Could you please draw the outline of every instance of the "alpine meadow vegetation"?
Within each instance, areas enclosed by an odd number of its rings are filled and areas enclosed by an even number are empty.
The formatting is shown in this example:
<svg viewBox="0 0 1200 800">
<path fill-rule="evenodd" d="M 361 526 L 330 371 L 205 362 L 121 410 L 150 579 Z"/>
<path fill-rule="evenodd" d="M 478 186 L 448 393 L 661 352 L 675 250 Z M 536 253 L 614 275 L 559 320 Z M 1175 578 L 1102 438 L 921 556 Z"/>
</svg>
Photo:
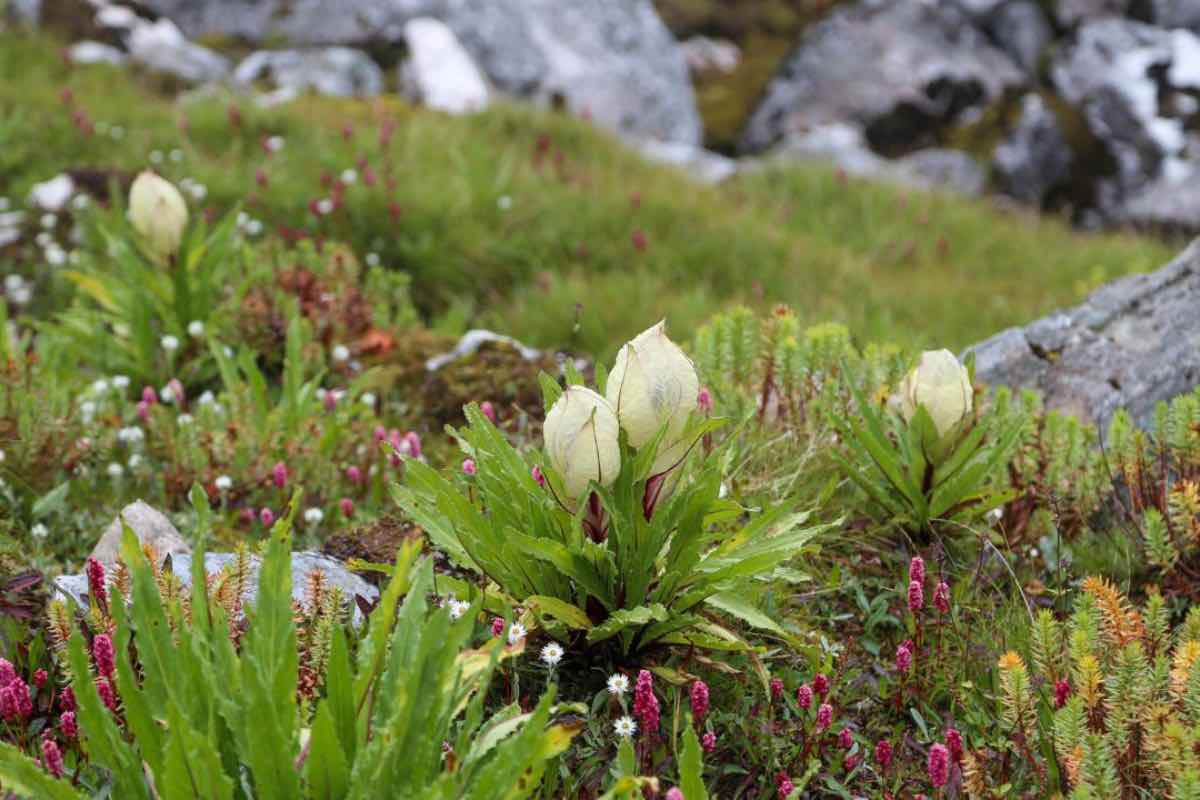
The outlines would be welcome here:
<svg viewBox="0 0 1200 800">
<path fill-rule="evenodd" d="M 52 33 L 0 34 L 0 93 L 0 214 L 20 209 L 19 235 L 0 252 L 0 799 L 600 798 L 1200 799 L 1200 388 L 1161 404 L 1144 431 L 1122 410 L 1103 429 L 1052 408 L 1033 390 L 983 385 L 962 348 L 982 336 L 1076 299 L 1099 282 L 1165 262 L 1168 245 L 1129 233 L 1089 234 L 971 200 L 853 180 L 816 166 L 770 166 L 710 188 L 649 162 L 579 118 L 503 104 L 465 118 L 442 115 L 392 100 L 304 98 L 266 109 L 236 95 L 172 97 L 145 75 L 63 63 Z M 59 212 L 35 213 L 25 201 L 34 186 L 61 172 L 73 185 Z"/>
</svg>

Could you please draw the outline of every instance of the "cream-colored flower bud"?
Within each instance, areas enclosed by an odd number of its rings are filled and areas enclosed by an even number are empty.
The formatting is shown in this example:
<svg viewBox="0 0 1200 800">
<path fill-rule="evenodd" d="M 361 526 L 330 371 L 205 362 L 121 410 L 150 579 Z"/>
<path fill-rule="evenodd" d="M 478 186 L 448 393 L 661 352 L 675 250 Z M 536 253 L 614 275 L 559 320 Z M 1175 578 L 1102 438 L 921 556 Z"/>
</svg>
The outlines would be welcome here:
<svg viewBox="0 0 1200 800">
<path fill-rule="evenodd" d="M 968 371 L 949 350 L 924 351 L 919 363 L 903 380 L 895 397 L 895 407 L 906 421 L 911 420 L 919 407 L 923 406 L 933 422 L 939 437 L 944 437 L 953 430 L 971 413 L 973 406 L 973 390 Z"/>
<path fill-rule="evenodd" d="M 663 451 L 676 445 L 687 423 L 690 414 L 697 406 L 699 379 L 691 361 L 665 333 L 665 322 L 660 322 L 624 345 L 618 353 L 607 382 L 606 395 L 633 447 L 639 448 L 651 441 L 663 425 L 667 425 L 667 431 L 660 447 Z"/>
<path fill-rule="evenodd" d="M 616 415 L 606 399 L 593 390 L 577 385 L 568 387 L 547 414 L 544 425 L 545 450 L 550 463 L 562 478 L 567 502 L 572 505 L 584 494 L 590 480 L 602 486 L 608 486 L 617 478 L 620 468 L 619 427 Z"/>
<path fill-rule="evenodd" d="M 152 253 L 164 260 L 175 254 L 179 248 L 188 219 L 188 212 L 185 200 L 173 184 L 150 171 L 142 171 L 134 181 L 129 194 L 129 219 L 134 228 L 144 239 Z"/>
</svg>

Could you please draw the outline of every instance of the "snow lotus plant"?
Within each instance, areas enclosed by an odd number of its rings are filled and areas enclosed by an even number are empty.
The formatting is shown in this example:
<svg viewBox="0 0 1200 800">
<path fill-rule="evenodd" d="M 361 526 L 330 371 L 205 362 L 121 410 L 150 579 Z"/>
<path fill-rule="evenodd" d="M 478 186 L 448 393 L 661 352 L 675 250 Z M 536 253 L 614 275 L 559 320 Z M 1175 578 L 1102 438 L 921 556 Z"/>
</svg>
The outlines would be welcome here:
<svg viewBox="0 0 1200 800">
<path fill-rule="evenodd" d="M 694 414 L 698 381 L 692 363 L 664 333 L 661 323 L 624 346 L 611 373 L 597 368 L 598 390 L 588 389 L 569 367 L 565 389 L 548 376 L 541 376 L 547 412 L 544 429 L 545 451 L 527 460 L 474 404 L 466 409 L 467 428 L 451 430 L 473 465 L 471 473 L 452 480 L 421 463 L 408 463 L 405 484 L 393 490 L 399 504 L 455 562 L 486 577 L 508 600 L 528 610 L 530 621 L 572 645 L 616 644 L 626 654 L 659 642 L 733 649 L 746 646 L 736 635 L 704 614 L 706 604 L 785 637 L 787 633 L 745 599 L 748 582 L 772 576 L 796 577 L 783 563 L 797 555 L 821 528 L 803 526 L 808 515 L 783 507 L 755 513 L 720 495 L 722 474 L 717 458 L 701 459 L 695 446 L 702 436 L 723 423 Z M 469 584 L 448 582 L 461 597 L 477 593 Z"/>
<path fill-rule="evenodd" d="M 925 352 L 882 409 L 868 401 L 853 380 L 849 382 L 858 406 L 859 418 L 833 420 L 851 456 L 835 453 L 848 477 L 864 491 L 887 519 L 919 535 L 926 534 L 941 521 L 964 522 L 1009 500 L 1010 493 L 999 488 L 997 479 L 1020 440 L 1026 418 L 1021 414 L 1000 414 L 994 409 L 980 413 L 975 409 L 971 362 L 963 364 L 947 350 Z"/>
<path fill-rule="evenodd" d="M 478 606 L 454 620 L 447 608 L 429 609 L 434 572 L 415 544 L 402 546 L 390 580 L 363 630 L 335 624 L 325 658 L 313 699 L 300 699 L 298 634 L 292 602 L 290 515 L 276 524 L 262 556 L 256 602 L 246 612 L 238 642 L 232 641 L 226 605 L 205 581 L 202 552 L 192 558 L 191 606 L 161 596 L 154 570 L 127 527 L 120 556 L 128 567 L 128 603 L 120 601 L 120 582 L 110 584 L 108 595 L 114 623 L 111 630 L 92 629 L 90 647 L 77 626 L 62 654 L 77 706 L 63 760 L 46 769 L 12 745 L 0 742 L 0 793 L 43 800 L 82 800 L 86 797 L 170 800 L 257 798 L 261 800 L 365 800 L 382 796 L 407 799 L 522 798 L 535 794 L 548 762 L 566 749 L 578 728 L 552 723 L 553 687 L 531 711 L 512 704 L 484 717 L 485 690 L 499 660 L 520 653 L 523 643 L 511 647 L 501 637 L 479 650 L 470 647 Z M 43 735 L 52 742 L 58 733 L 48 725 Z M 97 640 L 106 635 L 103 659 Z"/>
</svg>

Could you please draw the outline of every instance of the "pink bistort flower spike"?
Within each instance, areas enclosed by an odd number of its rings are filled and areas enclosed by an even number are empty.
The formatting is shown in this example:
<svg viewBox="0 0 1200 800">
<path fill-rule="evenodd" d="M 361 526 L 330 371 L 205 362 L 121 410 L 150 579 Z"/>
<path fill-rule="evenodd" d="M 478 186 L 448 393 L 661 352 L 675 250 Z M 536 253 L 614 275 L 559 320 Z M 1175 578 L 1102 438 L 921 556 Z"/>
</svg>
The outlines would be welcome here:
<svg viewBox="0 0 1200 800">
<path fill-rule="evenodd" d="M 285 487 L 289 476 L 287 466 L 281 461 L 275 464 L 272 469 L 272 480 L 275 486 L 281 489 Z"/>
<path fill-rule="evenodd" d="M 822 733 L 828 730 L 832 723 L 832 718 L 833 710 L 831 705 L 827 703 L 823 703 L 818 709 L 816 728 L 817 732 Z"/>
<path fill-rule="evenodd" d="M 928 755 L 927 770 L 930 781 L 936 787 L 940 788 L 946 785 L 949 779 L 949 772 L 950 754 L 948 749 L 945 745 L 939 743 L 932 745 Z"/>
<path fill-rule="evenodd" d="M 881 770 L 886 770 L 889 766 L 892 760 L 892 746 L 888 740 L 880 740 L 875 747 L 875 759 Z"/>
<path fill-rule="evenodd" d="M 910 562 L 910 582 L 913 581 L 923 584 L 925 579 L 925 567 L 923 559 L 919 556 L 914 556 Z"/>
<path fill-rule="evenodd" d="M 76 739 L 78 731 L 75 712 L 71 711 L 64 711 L 60 716 L 60 725 L 63 735 L 69 739 Z"/>
<path fill-rule="evenodd" d="M 703 681 L 699 680 L 693 682 L 690 688 L 690 697 L 691 707 L 694 718 L 698 721 L 703 720 L 709 709 L 709 688 Z"/>
<path fill-rule="evenodd" d="M 797 688 L 797 702 L 801 709 L 807 710 L 812 706 L 814 693 L 812 687 L 806 683 Z"/>
<path fill-rule="evenodd" d="M 105 677 L 111 677 L 115 669 L 115 653 L 111 638 L 105 633 L 95 635 L 92 644 L 92 651 L 93 659 L 99 674 Z"/>
<path fill-rule="evenodd" d="M 940 614 L 948 614 L 950 610 L 950 588 L 947 583 L 943 580 L 936 585 L 933 600 L 933 604 Z"/>
<path fill-rule="evenodd" d="M 961 763 L 964 752 L 964 747 L 961 734 L 955 727 L 948 727 L 945 732 L 945 738 L 951 757 L 955 763 Z"/>
<path fill-rule="evenodd" d="M 480 403 L 480 412 L 493 424 L 497 424 L 497 415 L 494 406 L 490 401 L 485 400 Z"/>
<path fill-rule="evenodd" d="M 653 690 L 653 678 L 651 673 L 644 669 L 639 671 L 635 687 L 633 711 L 639 722 L 642 731 L 649 737 L 658 732 L 660 717 L 660 706 Z"/>
<path fill-rule="evenodd" d="M 911 613 L 918 614 L 922 609 L 924 605 L 924 595 L 922 583 L 916 580 L 912 580 L 909 585 L 907 597 L 908 601 L 908 606 Z"/>
<path fill-rule="evenodd" d="M 42 753 L 42 762 L 44 767 L 49 774 L 55 778 L 61 778 L 64 773 L 64 768 L 62 755 L 55 741 L 48 734 L 43 738 L 41 747 Z"/>
<path fill-rule="evenodd" d="M 472 458 L 467 458 L 462 463 L 462 470 L 465 475 L 470 476 L 474 476 L 477 472 L 476 462 Z"/>
<path fill-rule="evenodd" d="M 828 677 L 823 673 L 819 673 L 814 676 L 812 683 L 812 688 L 816 695 L 823 698 L 829 693 L 830 687 L 830 682 Z"/>
</svg>

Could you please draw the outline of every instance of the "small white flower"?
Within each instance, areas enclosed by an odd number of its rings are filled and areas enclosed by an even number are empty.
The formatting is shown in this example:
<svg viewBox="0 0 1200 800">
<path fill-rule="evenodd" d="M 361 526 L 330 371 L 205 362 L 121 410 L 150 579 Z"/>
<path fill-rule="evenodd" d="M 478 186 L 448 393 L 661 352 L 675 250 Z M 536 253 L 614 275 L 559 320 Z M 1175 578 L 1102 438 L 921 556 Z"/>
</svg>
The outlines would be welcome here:
<svg viewBox="0 0 1200 800">
<path fill-rule="evenodd" d="M 456 620 L 462 617 L 470 608 L 470 603 L 466 601 L 461 601 L 451 598 L 448 602 L 449 615 L 452 620 Z"/>
<path fill-rule="evenodd" d="M 122 465 L 116 462 L 112 462 L 107 467 L 107 472 L 110 477 L 114 479 L 118 479 L 122 477 L 124 473 L 124 469 Z"/>
<path fill-rule="evenodd" d="M 120 429 L 117 434 L 118 441 L 128 445 L 132 445 L 141 442 L 144 438 L 144 433 L 141 428 L 134 426 L 129 426 Z"/>
<path fill-rule="evenodd" d="M 67 252 L 62 248 L 56 244 L 45 249 L 43 255 L 48 265 L 55 267 L 62 266 L 67 260 Z"/>
<path fill-rule="evenodd" d="M 316 209 L 320 215 L 329 215 L 333 210 L 334 206 L 332 200 L 324 198 L 317 202 Z"/>
<path fill-rule="evenodd" d="M 178 349 L 180 343 L 178 338 L 172 335 L 166 335 L 161 338 L 160 343 L 162 348 L 169 353 Z"/>
<path fill-rule="evenodd" d="M 501 211 L 506 211 L 510 210 L 513 204 L 512 198 L 507 195 L 501 195 L 497 200 L 497 204 Z"/>
<path fill-rule="evenodd" d="M 181 427 L 186 427 L 191 425 L 194 420 L 191 414 L 184 413 L 177 416 L 177 425 Z"/>
<path fill-rule="evenodd" d="M 122 140 L 126 132 L 122 126 L 114 125 L 109 129 L 109 135 L 115 140 Z"/>
<path fill-rule="evenodd" d="M 621 738 L 631 738 L 636 734 L 637 728 L 637 724 L 630 716 L 623 716 L 614 721 L 613 725 L 614 733 Z"/>
<path fill-rule="evenodd" d="M 219 492 L 227 492 L 232 488 L 233 482 L 232 478 L 227 475 L 220 475 L 215 479 L 214 484 Z"/>
<path fill-rule="evenodd" d="M 130 384 L 130 378 L 125 375 L 115 375 L 111 381 L 112 385 L 119 390 L 126 390 Z"/>
<path fill-rule="evenodd" d="M 55 243 L 53 236 L 49 233 L 44 231 L 37 234 L 34 241 L 37 246 L 44 249 L 49 247 Z"/>
<path fill-rule="evenodd" d="M 349 348 L 340 344 L 333 347 L 331 354 L 334 361 L 339 362 L 344 362 L 348 360 L 350 356 Z"/>
<path fill-rule="evenodd" d="M 58 219 L 56 215 L 52 213 L 45 213 L 40 219 L 40 224 L 43 229 L 52 229 L 57 225 Z"/>
<path fill-rule="evenodd" d="M 88 400 L 90 401 L 85 401 L 80 404 L 80 414 L 82 421 L 86 424 L 90 424 L 95 416 L 96 406 L 95 402 Z"/>
<path fill-rule="evenodd" d="M 170 160 L 177 163 L 183 160 L 183 153 L 180 149 L 176 148 L 170 151 L 169 156 Z"/>
<path fill-rule="evenodd" d="M 0 197 L 0 212 L 7 211 L 10 207 L 10 200 L 6 197 Z"/>
<path fill-rule="evenodd" d="M 162 152 L 158 150 L 150 151 L 149 157 L 149 161 L 153 164 L 158 165 L 162 163 L 164 157 Z"/>
<path fill-rule="evenodd" d="M 129 456 L 128 465 L 131 470 L 136 469 L 140 465 L 142 460 L 142 456 L 138 453 L 134 453 Z"/>
<path fill-rule="evenodd" d="M 205 185 L 197 183 L 194 183 L 190 188 L 190 192 L 193 198 L 198 201 L 202 200 L 206 197 L 207 189 Z"/>
<path fill-rule="evenodd" d="M 355 169 L 346 169 L 341 174 L 341 181 L 346 184 L 354 184 L 357 180 L 358 175 Z"/>
<path fill-rule="evenodd" d="M 0 463 L 4 462 L 6 458 L 5 452 L 2 450 L 0 450 Z"/>
<path fill-rule="evenodd" d="M 263 230 L 263 223 L 255 218 L 248 221 L 245 227 L 245 232 L 248 236 L 255 237 L 259 236 Z"/>
<path fill-rule="evenodd" d="M 563 648 L 557 642 L 551 642 L 542 649 L 540 656 L 542 661 L 550 667 L 555 667 L 561 660 L 564 654 Z"/>
<path fill-rule="evenodd" d="M 1038 558 L 1040 554 L 1038 548 L 1034 547 L 1030 547 L 1028 554 L 1029 558 L 1034 559 Z"/>
<path fill-rule="evenodd" d="M 376 407 L 377 399 L 375 393 L 365 392 L 360 397 L 361 402 L 369 407 L 374 408 Z"/>
<path fill-rule="evenodd" d="M 159 393 L 160 398 L 163 403 L 173 403 L 175 399 L 175 394 L 173 389 L 169 385 L 162 387 Z"/>
<path fill-rule="evenodd" d="M 205 331 L 205 326 L 203 322 L 199 320 L 193 320 L 188 324 L 187 329 L 188 335 L 194 338 L 199 338 L 203 336 Z"/>
<path fill-rule="evenodd" d="M 607 679 L 607 691 L 614 696 L 621 696 L 627 693 L 630 686 L 630 682 L 628 676 L 620 673 L 615 673 Z"/>
<path fill-rule="evenodd" d="M 508 643 L 515 646 L 518 643 L 525 638 L 527 632 L 524 626 L 518 622 L 511 623 L 508 633 Z"/>
<path fill-rule="evenodd" d="M 24 284 L 24 279 L 20 274 L 12 273 L 5 276 L 4 283 L 5 290 L 10 293 L 20 289 Z"/>
<path fill-rule="evenodd" d="M 281 150 L 284 146 L 284 139 L 280 136 L 276 135 L 268 138 L 265 143 L 267 150 L 273 153 Z"/>
<path fill-rule="evenodd" d="M 91 388 L 92 393 L 99 395 L 105 394 L 109 391 L 110 385 L 109 381 L 102 379 L 98 379 L 92 383 Z"/>
<path fill-rule="evenodd" d="M 73 209 L 77 211 L 81 211 L 86 208 L 87 208 L 90 203 L 90 199 L 88 195 L 84 194 L 77 194 L 72 200 L 71 204 Z"/>
<path fill-rule="evenodd" d="M 21 306 L 26 305 L 32 301 L 32 288 L 28 285 L 24 285 L 10 294 L 10 298 L 14 304 Z"/>
<path fill-rule="evenodd" d="M 374 252 L 368 252 L 365 257 L 365 263 L 371 267 L 376 267 L 380 265 L 381 261 L 380 256 Z"/>
<path fill-rule="evenodd" d="M 36 539 L 43 540 L 47 537 L 49 532 L 47 526 L 42 523 L 35 523 L 30 530 L 31 535 Z"/>
<path fill-rule="evenodd" d="M 304 513 L 304 518 L 306 523 L 314 525 L 318 524 L 323 520 L 324 516 L 323 511 L 317 507 L 309 507 Z"/>
</svg>

